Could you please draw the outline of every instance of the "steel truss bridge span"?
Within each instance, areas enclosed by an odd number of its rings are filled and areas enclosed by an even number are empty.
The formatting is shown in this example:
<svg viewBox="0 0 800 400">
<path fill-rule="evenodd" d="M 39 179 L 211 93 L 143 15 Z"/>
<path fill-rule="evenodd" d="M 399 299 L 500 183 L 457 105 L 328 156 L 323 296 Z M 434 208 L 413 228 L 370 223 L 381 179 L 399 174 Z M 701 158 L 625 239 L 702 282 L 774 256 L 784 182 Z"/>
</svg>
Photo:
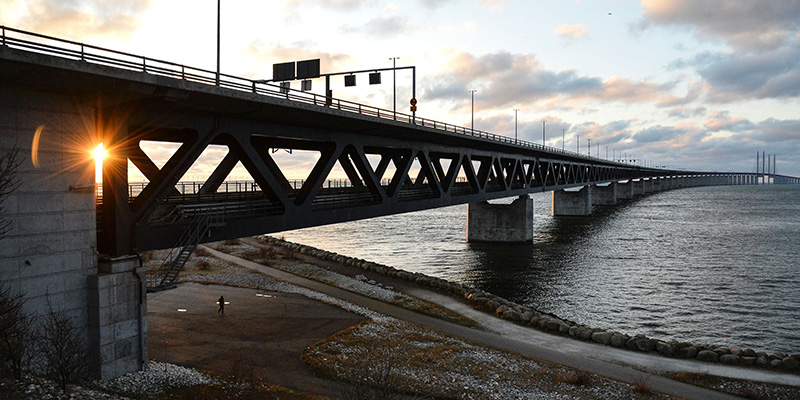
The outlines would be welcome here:
<svg viewBox="0 0 800 400">
<path fill-rule="evenodd" d="M 3 89 L 72 97 L 77 110 L 91 110 L 90 123 L 106 147 L 113 154 L 103 164 L 103 194 L 98 200 L 98 251 L 113 256 L 176 246 L 186 231 L 200 220 L 208 222 L 201 241 L 212 241 L 407 212 L 601 183 L 635 179 L 713 177 L 730 184 L 746 174 L 657 169 L 619 163 L 356 103 L 295 91 L 283 92 L 277 87 L 241 78 L 3 27 L 0 37 L 0 76 Z M 209 146 L 225 146 L 229 152 L 195 191 L 180 191 L 182 179 Z M 317 158 L 307 177 L 291 182 L 273 155 L 276 149 L 314 153 Z M 160 167 L 140 148 L 143 141 L 173 142 L 179 149 Z M 242 163 L 254 182 L 245 189 L 228 190 L 223 183 L 237 163 Z M 127 170 L 129 161 L 147 178 L 148 183 L 134 194 L 130 191 Z M 333 185 L 329 181 L 336 165 L 346 174 L 346 184 Z M 776 176 L 774 181 L 796 182 L 797 178 Z"/>
</svg>

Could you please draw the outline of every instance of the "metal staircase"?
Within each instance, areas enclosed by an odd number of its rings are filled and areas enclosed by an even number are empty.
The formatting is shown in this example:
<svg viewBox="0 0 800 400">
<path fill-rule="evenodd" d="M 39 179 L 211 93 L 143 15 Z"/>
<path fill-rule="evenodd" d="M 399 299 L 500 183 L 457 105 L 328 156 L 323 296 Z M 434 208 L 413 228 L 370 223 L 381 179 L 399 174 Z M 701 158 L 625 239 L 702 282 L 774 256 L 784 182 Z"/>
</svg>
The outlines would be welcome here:
<svg viewBox="0 0 800 400">
<path fill-rule="evenodd" d="M 208 233 L 212 226 L 222 226 L 221 216 L 208 213 L 197 215 L 191 222 L 183 233 L 178 242 L 172 249 L 161 265 L 158 270 L 153 273 L 149 274 L 147 281 L 147 288 L 148 292 L 154 292 L 169 289 L 175 287 L 174 283 L 177 277 L 193 253 L 199 243 L 201 238 Z"/>
</svg>

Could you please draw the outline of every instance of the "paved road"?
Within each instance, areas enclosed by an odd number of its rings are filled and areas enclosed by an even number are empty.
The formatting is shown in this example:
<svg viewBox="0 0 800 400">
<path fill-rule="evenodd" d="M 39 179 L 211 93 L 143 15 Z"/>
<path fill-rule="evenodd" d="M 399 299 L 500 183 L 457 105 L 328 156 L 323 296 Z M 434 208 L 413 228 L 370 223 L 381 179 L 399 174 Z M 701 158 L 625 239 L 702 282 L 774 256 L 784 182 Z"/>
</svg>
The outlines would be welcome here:
<svg viewBox="0 0 800 400">
<path fill-rule="evenodd" d="M 311 289 L 375 311 L 390 316 L 407 321 L 457 337 L 500 349 L 517 353 L 533 358 L 571 367 L 632 384 L 644 382 L 657 391 L 689 399 L 707 400 L 740 399 L 738 397 L 668 379 L 658 375 L 640 371 L 631 367 L 619 365 L 588 357 L 561 351 L 550 343 L 541 344 L 520 339 L 513 335 L 503 334 L 496 331 L 484 331 L 462 326 L 424 315 L 325 284 L 211 249 L 205 248 L 217 257 L 250 269 L 258 271 L 293 284 Z M 569 339 L 557 337 L 561 342 L 577 342 Z"/>
</svg>

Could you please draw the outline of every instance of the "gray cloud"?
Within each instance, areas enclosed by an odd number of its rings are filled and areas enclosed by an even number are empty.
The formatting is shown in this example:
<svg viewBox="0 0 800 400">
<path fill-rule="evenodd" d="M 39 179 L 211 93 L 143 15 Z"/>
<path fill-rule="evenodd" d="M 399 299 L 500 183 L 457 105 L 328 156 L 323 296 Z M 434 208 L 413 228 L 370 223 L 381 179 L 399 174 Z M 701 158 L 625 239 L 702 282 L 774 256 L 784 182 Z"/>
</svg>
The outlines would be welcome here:
<svg viewBox="0 0 800 400">
<path fill-rule="evenodd" d="M 384 37 L 388 37 L 401 34 L 409 31 L 413 29 L 413 25 L 409 19 L 398 15 L 387 15 L 374 18 L 363 25 L 358 27 L 350 25 L 346 25 L 342 27 L 342 32 L 347 33 L 363 33 L 373 36 Z"/>
<path fill-rule="evenodd" d="M 681 25 L 694 27 L 697 33 L 706 37 L 718 38 L 739 47 L 756 48 L 775 48 L 794 35 L 800 25 L 800 0 L 738 0 L 734 1 L 724 0 L 641 0 L 644 18 L 640 23 L 639 28 L 646 28 L 652 25 Z"/>
<path fill-rule="evenodd" d="M 800 40 L 795 40 L 785 46 L 774 50 L 721 54 L 703 53 L 695 57 L 694 63 L 700 76 L 709 84 L 709 100 L 717 102 L 726 102 L 744 99 L 760 98 L 783 98 L 800 96 Z"/>
<path fill-rule="evenodd" d="M 616 77 L 604 80 L 598 77 L 584 76 L 573 70 L 555 71 L 547 70 L 536 57 L 528 54 L 514 54 L 504 51 L 496 52 L 477 56 L 464 52 L 454 54 L 448 62 L 448 72 L 426 78 L 425 97 L 431 99 L 455 100 L 465 102 L 467 90 L 478 89 L 482 103 L 491 107 L 504 107 L 521 102 L 550 101 L 561 98 L 561 107 L 570 102 L 578 102 L 582 100 L 615 101 L 636 103 L 657 101 L 663 92 L 670 90 L 674 84 L 656 84 L 645 81 L 637 81 Z"/>
</svg>

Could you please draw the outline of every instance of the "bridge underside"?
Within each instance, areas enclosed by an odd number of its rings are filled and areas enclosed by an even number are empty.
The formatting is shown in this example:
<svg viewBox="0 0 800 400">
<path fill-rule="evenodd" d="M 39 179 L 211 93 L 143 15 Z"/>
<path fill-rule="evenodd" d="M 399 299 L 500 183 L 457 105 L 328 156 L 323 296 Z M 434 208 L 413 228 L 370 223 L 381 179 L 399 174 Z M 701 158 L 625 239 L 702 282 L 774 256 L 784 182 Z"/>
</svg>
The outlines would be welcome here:
<svg viewBox="0 0 800 400">
<path fill-rule="evenodd" d="M 103 194 L 98 203 L 99 245 L 101 253 L 117 255 L 175 246 L 188 227 L 200 218 L 209 218 L 213 226 L 200 241 L 214 241 L 447 206 L 607 182 L 658 176 L 686 176 L 685 172 L 656 170 L 544 151 L 412 125 L 342 116 L 328 109 L 310 110 L 195 93 L 180 101 L 164 96 L 152 96 L 104 108 L 100 117 L 106 127 L 104 143 L 114 156 L 103 165 Z M 204 182 L 189 186 L 180 183 L 208 146 L 225 147 L 228 152 Z M 276 159 L 276 152 L 301 152 L 314 155 L 315 162 L 303 179 L 290 180 Z M 141 148 L 142 141 L 172 142 L 180 147 L 161 168 Z M 233 187 L 224 182 L 239 162 L 252 177 L 252 184 Z M 150 181 L 139 190 L 132 191 L 127 180 L 128 161 Z M 331 174 L 335 167 L 347 177 L 336 181 Z"/>
<path fill-rule="evenodd" d="M 254 118 L 191 115 L 154 125 L 160 118 L 152 113 L 139 111 L 135 119 L 128 116 L 124 124 L 117 124 L 115 141 L 106 141 L 117 158 L 105 164 L 102 201 L 99 205 L 101 228 L 101 251 L 112 254 L 172 247 L 191 221 L 203 215 L 215 215 L 215 226 L 202 241 L 212 241 L 474 202 L 614 180 L 637 178 L 647 174 L 637 169 L 592 164 L 581 160 L 557 159 L 548 155 L 503 148 L 494 143 L 467 142 L 420 130 L 373 127 L 361 132 L 330 126 L 297 126 Z M 190 188 L 178 183 L 208 146 L 224 146 L 229 151 L 205 181 Z M 290 181 L 274 157 L 277 151 L 313 154 L 316 161 L 307 177 Z M 142 141 L 174 142 L 181 146 L 161 168 L 139 147 Z M 232 188 L 224 182 L 238 162 L 245 167 L 255 184 Z M 150 182 L 139 191 L 132 193 L 127 182 L 128 159 Z M 336 166 L 347 178 L 333 181 L 331 173 Z M 183 115 L 175 109 L 168 116 Z"/>
</svg>

